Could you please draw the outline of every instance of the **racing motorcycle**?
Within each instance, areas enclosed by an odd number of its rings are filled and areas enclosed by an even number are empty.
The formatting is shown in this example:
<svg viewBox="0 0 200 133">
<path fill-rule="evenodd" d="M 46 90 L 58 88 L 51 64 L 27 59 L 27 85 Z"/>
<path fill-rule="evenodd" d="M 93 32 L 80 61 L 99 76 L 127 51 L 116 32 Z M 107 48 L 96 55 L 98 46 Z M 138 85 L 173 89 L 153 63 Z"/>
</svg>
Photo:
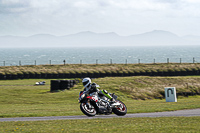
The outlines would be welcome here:
<svg viewBox="0 0 200 133">
<path fill-rule="evenodd" d="M 79 94 L 79 98 L 80 108 L 83 113 L 88 116 L 95 116 L 97 114 L 104 114 L 108 115 L 113 113 L 112 112 L 119 116 L 121 116 L 126 115 L 127 111 L 126 105 L 122 102 L 118 100 L 117 101 L 117 96 L 113 93 L 114 94 L 108 93 L 115 99 L 111 101 L 109 101 L 111 100 L 104 95 L 102 94 L 93 95 L 93 94 L 88 95 L 83 93 L 85 91 L 81 91 Z M 96 93 L 95 91 L 94 93 Z"/>
</svg>

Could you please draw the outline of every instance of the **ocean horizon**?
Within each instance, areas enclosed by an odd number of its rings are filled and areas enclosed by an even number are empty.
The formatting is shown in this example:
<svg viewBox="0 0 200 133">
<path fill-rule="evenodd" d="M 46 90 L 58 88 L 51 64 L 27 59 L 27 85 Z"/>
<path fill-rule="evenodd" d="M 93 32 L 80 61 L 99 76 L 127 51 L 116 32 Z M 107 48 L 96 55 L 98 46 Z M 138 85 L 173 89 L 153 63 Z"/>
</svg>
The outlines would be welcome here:
<svg viewBox="0 0 200 133">
<path fill-rule="evenodd" d="M 148 63 L 168 63 L 166 62 L 175 63 L 200 63 L 200 46 L 134 46 L 132 47 L 77 47 L 49 48 L 0 48 L 0 66 L 7 66 L 30 65 L 41 65 L 52 64 L 50 65 L 59 64 L 64 64 L 64 59 L 66 64 L 111 64 L 109 63 L 116 64 L 124 64 L 129 63 L 127 64 Z"/>
</svg>

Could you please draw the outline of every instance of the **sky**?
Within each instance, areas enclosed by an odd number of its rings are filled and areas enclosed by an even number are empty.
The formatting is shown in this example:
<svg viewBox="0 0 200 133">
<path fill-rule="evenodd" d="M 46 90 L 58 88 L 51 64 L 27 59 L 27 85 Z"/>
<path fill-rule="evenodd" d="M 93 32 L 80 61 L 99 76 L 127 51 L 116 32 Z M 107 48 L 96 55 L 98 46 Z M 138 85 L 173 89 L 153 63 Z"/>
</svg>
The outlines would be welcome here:
<svg viewBox="0 0 200 133">
<path fill-rule="evenodd" d="M 195 35 L 200 36 L 200 0 L 0 0 L 0 36 L 8 35 L 21 36 L 30 36 L 36 34 L 50 34 L 58 36 L 73 34 L 80 32 L 87 31 L 98 33 L 114 32 L 121 36 L 125 36 L 139 34 L 155 30 L 162 30 L 169 31 L 180 36 L 189 35 Z"/>
</svg>

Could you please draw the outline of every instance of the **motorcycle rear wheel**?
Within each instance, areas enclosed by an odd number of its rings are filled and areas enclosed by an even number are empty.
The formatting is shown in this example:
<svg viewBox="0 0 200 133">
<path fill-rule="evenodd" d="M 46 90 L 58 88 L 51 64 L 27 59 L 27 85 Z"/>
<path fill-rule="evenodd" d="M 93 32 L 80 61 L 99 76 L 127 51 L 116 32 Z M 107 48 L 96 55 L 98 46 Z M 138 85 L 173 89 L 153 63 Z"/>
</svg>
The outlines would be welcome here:
<svg viewBox="0 0 200 133">
<path fill-rule="evenodd" d="M 115 113 L 115 114 L 119 116 L 123 116 L 126 115 L 127 111 L 127 107 L 126 106 L 123 102 L 119 101 L 116 101 L 120 103 L 120 106 L 117 106 L 111 110 Z"/>
<path fill-rule="evenodd" d="M 86 115 L 91 117 L 91 116 L 95 116 L 97 112 L 96 112 L 96 109 L 94 108 L 94 106 L 88 103 L 89 104 L 89 106 L 86 103 L 82 103 L 80 104 L 80 108 L 81 110 Z M 90 106 L 90 107 L 89 107 Z"/>
</svg>

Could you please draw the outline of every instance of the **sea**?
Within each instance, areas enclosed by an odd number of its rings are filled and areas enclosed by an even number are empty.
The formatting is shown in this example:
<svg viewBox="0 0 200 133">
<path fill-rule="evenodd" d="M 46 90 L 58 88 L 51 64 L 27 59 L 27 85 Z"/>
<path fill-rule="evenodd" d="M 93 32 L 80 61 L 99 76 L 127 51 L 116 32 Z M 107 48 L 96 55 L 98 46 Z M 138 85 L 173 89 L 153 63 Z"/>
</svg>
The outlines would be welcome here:
<svg viewBox="0 0 200 133">
<path fill-rule="evenodd" d="M 8 66 L 31 65 L 44 65 L 51 64 L 49 65 L 58 64 L 126 64 L 149 63 L 169 63 L 167 62 L 176 63 L 200 63 L 200 46 L 135 46 L 131 47 L 79 47 L 45 48 L 0 48 L 0 66 Z"/>
</svg>

